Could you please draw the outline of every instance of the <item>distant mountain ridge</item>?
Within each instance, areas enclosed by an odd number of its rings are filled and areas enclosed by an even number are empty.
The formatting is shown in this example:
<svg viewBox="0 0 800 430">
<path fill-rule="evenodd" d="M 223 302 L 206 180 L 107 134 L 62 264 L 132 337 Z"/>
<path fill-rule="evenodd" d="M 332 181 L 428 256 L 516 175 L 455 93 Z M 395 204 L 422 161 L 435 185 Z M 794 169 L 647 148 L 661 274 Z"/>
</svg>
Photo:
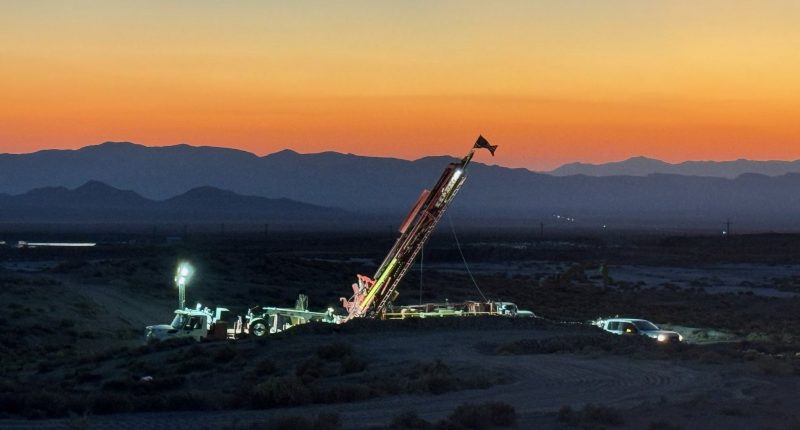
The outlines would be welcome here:
<svg viewBox="0 0 800 430">
<path fill-rule="evenodd" d="M 102 198 L 110 204 L 118 202 L 122 207 L 138 198 L 162 201 L 160 210 L 166 211 L 170 204 L 193 205 L 201 219 L 207 206 L 214 206 L 217 214 L 227 208 L 236 213 L 259 207 L 259 198 L 286 199 L 326 208 L 335 208 L 391 224 L 399 223 L 423 189 L 432 187 L 445 166 L 457 158 L 446 156 L 428 157 L 413 161 L 335 153 L 301 154 L 288 150 L 261 157 L 240 150 L 182 145 L 163 147 L 149 147 L 128 143 L 108 143 L 71 151 L 43 151 L 31 154 L 0 155 L 0 194 L 20 194 L 41 187 L 26 198 L 47 200 L 52 187 L 85 188 L 99 187 L 94 180 L 138 195 L 112 193 Z M 800 228 L 800 173 L 790 173 L 774 176 L 746 173 L 733 178 L 663 174 L 600 176 L 575 175 L 557 176 L 480 163 L 491 158 L 488 153 L 479 152 L 470 166 L 467 181 L 448 214 L 476 226 L 497 225 L 523 226 L 564 223 L 553 215 L 566 215 L 585 226 L 616 225 L 719 225 L 722 219 L 733 218 L 738 225 L 748 224 L 762 228 Z M 660 165 L 642 158 L 640 165 Z M 243 198 L 233 198 L 228 192 L 238 194 Z M 80 200 L 78 189 L 72 199 Z M 0 213 L 6 205 L 0 199 Z"/>
<path fill-rule="evenodd" d="M 132 190 L 147 198 L 165 199 L 198 187 L 211 186 L 245 195 L 290 199 L 320 205 L 350 209 L 393 210 L 399 204 L 416 197 L 418 191 L 396 194 L 388 191 L 409 181 L 417 190 L 428 185 L 452 157 L 428 157 L 411 162 L 402 159 L 369 157 L 331 152 L 304 154 L 286 150 L 262 157 L 236 149 L 182 145 L 149 147 L 128 142 L 107 142 L 74 150 L 49 150 L 26 154 L 0 154 L 0 193 L 17 194 L 36 188 L 59 186 L 74 188 L 92 180 L 100 181 L 113 187 Z M 331 198 L 331 189 L 340 190 L 335 198 Z"/>
<path fill-rule="evenodd" d="M 546 173 L 556 176 L 583 175 L 592 176 L 615 176 L 619 175 L 644 176 L 651 174 L 671 174 L 693 176 L 706 176 L 727 178 L 732 179 L 747 173 L 763 174 L 769 176 L 778 176 L 790 173 L 800 173 L 800 160 L 788 161 L 773 160 L 767 161 L 761 161 L 741 159 L 730 161 L 687 161 L 679 163 L 668 163 L 660 160 L 639 156 L 620 161 L 598 164 L 582 163 L 578 162 L 566 164 Z"/>
<path fill-rule="evenodd" d="M 323 207 L 284 199 L 270 199 L 262 197 L 246 196 L 208 186 L 193 189 L 183 194 L 161 201 L 145 198 L 132 191 L 118 189 L 96 181 L 90 181 L 76 188 L 56 187 L 38 188 L 19 195 L 0 194 L 0 222 L 78 222 L 82 223 L 101 222 L 125 222 L 129 223 L 152 222 L 255 222 L 259 223 L 277 221 L 284 223 L 333 220 L 353 217 L 343 210 Z"/>
</svg>

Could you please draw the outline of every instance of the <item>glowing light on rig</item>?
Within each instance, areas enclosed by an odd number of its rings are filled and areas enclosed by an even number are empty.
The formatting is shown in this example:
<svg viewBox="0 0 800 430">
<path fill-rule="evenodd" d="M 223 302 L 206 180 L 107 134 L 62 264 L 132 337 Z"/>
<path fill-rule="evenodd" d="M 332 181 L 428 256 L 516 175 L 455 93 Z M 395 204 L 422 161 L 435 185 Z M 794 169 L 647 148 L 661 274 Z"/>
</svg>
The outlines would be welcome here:
<svg viewBox="0 0 800 430">
<path fill-rule="evenodd" d="M 175 280 L 176 285 L 179 290 L 179 309 L 183 309 L 185 305 L 185 290 L 194 272 L 193 267 L 187 262 L 181 262 L 178 266 L 176 273 Z"/>
</svg>

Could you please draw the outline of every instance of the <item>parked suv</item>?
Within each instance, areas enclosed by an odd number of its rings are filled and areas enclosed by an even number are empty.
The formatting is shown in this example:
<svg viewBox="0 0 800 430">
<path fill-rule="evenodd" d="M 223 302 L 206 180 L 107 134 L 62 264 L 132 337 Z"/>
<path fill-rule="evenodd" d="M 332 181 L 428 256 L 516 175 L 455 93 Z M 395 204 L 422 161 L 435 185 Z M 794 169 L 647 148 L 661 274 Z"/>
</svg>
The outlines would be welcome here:
<svg viewBox="0 0 800 430">
<path fill-rule="evenodd" d="M 659 342 L 679 342 L 683 341 L 683 336 L 674 331 L 662 330 L 652 322 L 642 319 L 620 318 L 598 319 L 595 324 L 602 329 L 611 333 L 622 335 L 644 335 L 657 340 Z"/>
</svg>

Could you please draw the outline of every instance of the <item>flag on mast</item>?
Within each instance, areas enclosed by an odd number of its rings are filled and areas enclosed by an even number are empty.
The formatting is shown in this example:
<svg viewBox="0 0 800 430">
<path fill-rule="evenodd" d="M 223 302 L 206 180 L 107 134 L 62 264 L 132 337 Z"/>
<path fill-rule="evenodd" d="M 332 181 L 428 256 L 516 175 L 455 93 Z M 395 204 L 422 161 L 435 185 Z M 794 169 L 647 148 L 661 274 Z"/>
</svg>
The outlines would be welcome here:
<svg viewBox="0 0 800 430">
<path fill-rule="evenodd" d="M 497 145 L 492 145 L 481 135 L 479 135 L 479 137 L 476 141 L 474 146 L 473 149 L 480 148 L 484 148 L 490 151 L 490 152 L 494 157 L 494 153 L 497 147 Z"/>
</svg>

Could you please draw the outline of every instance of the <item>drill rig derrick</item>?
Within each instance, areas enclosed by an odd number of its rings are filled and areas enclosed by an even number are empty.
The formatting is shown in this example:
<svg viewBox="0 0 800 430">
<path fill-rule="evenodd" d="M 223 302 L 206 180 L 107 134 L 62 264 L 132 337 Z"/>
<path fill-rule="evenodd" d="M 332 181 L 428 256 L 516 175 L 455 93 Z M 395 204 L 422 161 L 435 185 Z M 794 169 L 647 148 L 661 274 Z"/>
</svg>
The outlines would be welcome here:
<svg viewBox="0 0 800 430">
<path fill-rule="evenodd" d="M 357 275 L 357 283 L 352 284 L 353 296 L 349 299 L 342 297 L 341 301 L 348 314 L 344 321 L 361 317 L 380 317 L 388 304 L 397 297 L 396 288 L 429 238 L 439 221 L 466 179 L 466 168 L 470 162 L 476 149 L 485 148 L 493 154 L 496 148 L 480 135 L 473 147 L 465 157 L 448 165 L 431 191 L 424 190 L 399 228 L 399 237 L 373 276 Z"/>
</svg>

